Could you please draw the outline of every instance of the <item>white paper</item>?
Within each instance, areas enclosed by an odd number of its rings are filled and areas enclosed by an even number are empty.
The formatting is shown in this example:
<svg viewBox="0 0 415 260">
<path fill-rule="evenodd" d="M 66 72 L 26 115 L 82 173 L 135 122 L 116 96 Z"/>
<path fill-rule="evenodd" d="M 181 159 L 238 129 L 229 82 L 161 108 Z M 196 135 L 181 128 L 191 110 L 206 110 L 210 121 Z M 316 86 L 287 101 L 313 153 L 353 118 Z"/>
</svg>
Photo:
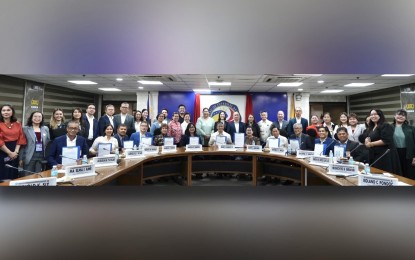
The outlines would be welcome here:
<svg viewBox="0 0 415 260">
<path fill-rule="evenodd" d="M 164 146 L 170 146 L 174 145 L 174 138 L 172 137 L 164 137 Z"/>
<path fill-rule="evenodd" d="M 244 133 L 235 133 L 234 136 L 235 143 L 235 147 L 244 147 L 245 136 Z"/>
<path fill-rule="evenodd" d="M 112 149 L 112 143 L 99 143 L 98 146 L 98 151 L 97 156 L 100 157 L 107 155 L 109 155 L 111 153 Z"/>
<path fill-rule="evenodd" d="M 141 140 L 141 144 L 147 146 L 151 146 L 152 142 L 152 137 L 143 137 Z"/>
<path fill-rule="evenodd" d="M 220 135 L 216 136 L 216 144 L 218 145 L 222 144 L 226 144 L 226 136 L 218 136 Z"/>
<path fill-rule="evenodd" d="M 324 145 L 320 143 L 321 144 L 315 144 L 314 151 L 314 155 L 319 156 L 320 156 L 324 155 L 323 150 L 324 152 Z"/>
<path fill-rule="evenodd" d="M 123 144 L 125 149 L 132 149 L 133 147 L 133 143 L 135 143 L 131 140 L 132 141 L 124 141 Z"/>
<path fill-rule="evenodd" d="M 293 151 L 299 150 L 299 141 L 296 139 L 290 139 L 290 144 L 292 152 Z"/>
<path fill-rule="evenodd" d="M 80 157 L 80 147 L 78 146 L 71 146 L 69 147 L 63 147 L 62 150 L 62 165 L 66 166 L 73 165 L 77 165 L 77 161 Z"/>
<path fill-rule="evenodd" d="M 344 155 L 344 147 L 337 145 L 335 146 L 334 147 L 334 156 L 337 157 L 343 157 Z"/>
<path fill-rule="evenodd" d="M 189 144 L 192 145 L 198 145 L 199 143 L 199 137 L 190 137 L 189 140 Z"/>
<path fill-rule="evenodd" d="M 268 144 L 270 148 L 278 148 L 280 144 L 280 140 L 279 138 L 277 139 L 270 139 L 268 140 Z"/>
</svg>

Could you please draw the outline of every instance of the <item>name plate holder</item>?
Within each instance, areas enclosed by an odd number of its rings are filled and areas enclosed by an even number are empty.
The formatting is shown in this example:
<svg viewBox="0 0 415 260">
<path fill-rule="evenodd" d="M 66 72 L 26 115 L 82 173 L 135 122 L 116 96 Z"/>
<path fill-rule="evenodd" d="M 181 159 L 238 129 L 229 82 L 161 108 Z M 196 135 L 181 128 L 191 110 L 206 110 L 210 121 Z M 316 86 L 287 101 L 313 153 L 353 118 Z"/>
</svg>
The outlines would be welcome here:
<svg viewBox="0 0 415 260">
<path fill-rule="evenodd" d="M 365 175 L 359 174 L 358 179 L 358 186 L 398 186 L 398 180 L 397 178 L 379 177 L 381 176 L 371 175 Z"/>
<path fill-rule="evenodd" d="M 330 158 L 329 157 L 321 156 L 316 156 L 312 155 L 310 160 L 310 164 L 314 165 L 323 166 L 329 166 L 330 160 Z"/>
<path fill-rule="evenodd" d="M 232 144 L 219 144 L 218 146 L 218 150 L 221 151 L 236 151 L 236 149 L 234 145 Z"/>
<path fill-rule="evenodd" d="M 186 145 L 186 150 L 185 150 L 186 152 L 199 151 L 203 151 L 202 146 L 201 144 L 188 144 L 190 145 Z"/>
<path fill-rule="evenodd" d="M 95 166 L 96 167 L 116 166 L 119 164 L 117 164 L 117 160 L 115 156 L 116 155 L 108 155 L 110 156 L 98 157 L 94 157 L 93 159 L 93 163 Z"/>
<path fill-rule="evenodd" d="M 287 150 L 281 147 L 271 147 L 270 149 L 270 153 L 275 154 L 282 155 L 286 155 L 287 151 Z"/>
<path fill-rule="evenodd" d="M 359 173 L 358 170 L 358 165 L 337 164 L 336 164 L 329 164 L 329 171 L 326 173 L 330 175 L 341 176 L 345 176 L 345 177 L 349 176 L 356 175 Z"/>
<path fill-rule="evenodd" d="M 260 145 L 247 145 L 247 147 L 246 151 L 253 152 L 262 152 L 262 146 Z"/>
<path fill-rule="evenodd" d="M 302 150 L 297 150 L 296 158 L 302 159 L 316 155 L 315 154 L 315 152 L 314 151 Z"/>
<path fill-rule="evenodd" d="M 153 154 L 158 154 L 159 152 L 159 147 L 157 146 L 145 146 L 147 147 L 143 147 L 142 150 L 144 155 Z"/>
<path fill-rule="evenodd" d="M 57 178 L 55 177 L 48 177 L 46 178 L 41 178 L 25 180 L 20 180 L 10 181 L 9 186 L 35 186 L 33 187 L 40 186 L 56 186 L 57 184 Z"/>
<path fill-rule="evenodd" d="M 162 151 L 160 152 L 165 153 L 173 153 L 177 151 L 177 146 L 175 145 L 165 145 L 163 146 L 162 147 Z"/>
<path fill-rule="evenodd" d="M 65 167 L 65 177 L 69 179 L 72 179 L 84 177 L 94 176 L 98 175 L 95 172 L 95 164 L 88 164 L 84 165 L 80 165 L 72 166 Z"/>
<path fill-rule="evenodd" d="M 142 150 L 126 150 L 125 153 L 125 159 L 133 159 L 142 158 L 144 157 L 143 152 Z"/>
</svg>

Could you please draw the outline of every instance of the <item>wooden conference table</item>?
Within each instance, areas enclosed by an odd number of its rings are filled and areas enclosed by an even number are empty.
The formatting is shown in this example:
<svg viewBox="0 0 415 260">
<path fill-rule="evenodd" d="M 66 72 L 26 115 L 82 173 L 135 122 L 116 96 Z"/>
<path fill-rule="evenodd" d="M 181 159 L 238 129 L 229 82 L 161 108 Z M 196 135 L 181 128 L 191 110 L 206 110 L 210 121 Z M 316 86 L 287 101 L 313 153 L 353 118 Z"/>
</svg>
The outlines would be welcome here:
<svg viewBox="0 0 415 260">
<path fill-rule="evenodd" d="M 256 187 L 258 178 L 264 176 L 269 176 L 282 177 L 288 179 L 300 181 L 302 186 L 321 185 L 357 186 L 358 178 L 354 177 L 338 177 L 327 174 L 327 167 L 323 167 L 312 165 L 305 159 L 299 159 L 292 155 L 287 156 L 283 155 L 272 154 L 268 152 L 253 152 L 244 150 L 230 151 L 220 151 L 215 147 L 204 147 L 203 151 L 193 152 L 186 152 L 184 148 L 177 148 L 177 151 L 172 153 L 162 153 L 147 155 L 145 157 L 133 159 L 122 159 L 118 166 L 96 167 L 96 176 L 78 178 L 66 183 L 58 183 L 58 186 L 90 186 L 113 185 L 143 185 L 144 181 L 169 176 L 181 176 L 185 179 L 184 183 L 188 186 L 192 186 L 192 174 L 215 172 L 226 173 L 247 174 L 252 176 L 252 185 Z M 406 183 L 410 185 L 415 185 L 415 181 L 396 175 L 399 181 Z M 38 175 L 28 175 L 17 180 L 38 178 L 42 177 Z M 50 170 L 40 173 L 44 177 L 50 177 Z M 375 174 L 383 172 L 372 167 L 371 172 Z M 8 186 L 10 182 L 2 182 L 0 186 Z M 60 173 L 58 177 L 64 176 Z"/>
</svg>

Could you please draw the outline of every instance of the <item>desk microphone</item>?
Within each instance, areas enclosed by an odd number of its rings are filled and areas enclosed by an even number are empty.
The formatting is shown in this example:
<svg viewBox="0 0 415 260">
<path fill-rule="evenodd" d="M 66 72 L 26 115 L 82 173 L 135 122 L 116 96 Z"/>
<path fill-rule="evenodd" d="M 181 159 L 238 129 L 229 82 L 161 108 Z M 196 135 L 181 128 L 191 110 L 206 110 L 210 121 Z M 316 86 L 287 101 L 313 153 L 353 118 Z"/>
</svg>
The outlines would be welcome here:
<svg viewBox="0 0 415 260">
<path fill-rule="evenodd" d="M 20 167 L 15 167 L 11 165 L 7 164 L 5 164 L 6 167 L 16 169 L 19 171 L 27 172 L 32 174 L 39 175 L 43 178 L 45 178 L 39 173 L 38 173 L 26 170 Z"/>
<path fill-rule="evenodd" d="M 350 156 L 352 153 L 353 152 L 357 149 L 357 148 L 361 146 L 363 144 L 359 144 L 359 145 L 355 147 L 355 148 L 350 151 Z"/>
<path fill-rule="evenodd" d="M 391 149 L 387 149 L 382 155 L 371 164 L 369 166 L 371 167 L 382 158 L 391 151 L 389 150 Z"/>
<path fill-rule="evenodd" d="M 78 159 L 77 159 L 69 157 L 62 155 L 58 155 L 62 158 L 65 158 L 70 159 L 76 161 L 80 160 Z"/>
</svg>

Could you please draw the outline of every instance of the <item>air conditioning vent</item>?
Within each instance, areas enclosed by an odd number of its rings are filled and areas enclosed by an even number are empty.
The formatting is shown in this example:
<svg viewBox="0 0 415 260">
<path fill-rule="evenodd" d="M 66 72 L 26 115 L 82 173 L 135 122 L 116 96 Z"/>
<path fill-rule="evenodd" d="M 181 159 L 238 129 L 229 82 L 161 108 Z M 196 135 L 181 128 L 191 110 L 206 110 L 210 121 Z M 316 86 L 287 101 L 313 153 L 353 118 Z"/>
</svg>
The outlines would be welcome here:
<svg viewBox="0 0 415 260">
<path fill-rule="evenodd" d="M 175 82 L 178 80 L 172 75 L 140 75 L 139 77 L 138 75 L 138 80 L 160 81 L 163 82 Z"/>
<path fill-rule="evenodd" d="M 303 77 L 287 76 L 269 75 L 268 75 L 264 78 L 263 82 L 266 83 L 279 83 L 283 82 L 285 83 L 296 82 L 300 82 L 304 79 Z"/>
</svg>

